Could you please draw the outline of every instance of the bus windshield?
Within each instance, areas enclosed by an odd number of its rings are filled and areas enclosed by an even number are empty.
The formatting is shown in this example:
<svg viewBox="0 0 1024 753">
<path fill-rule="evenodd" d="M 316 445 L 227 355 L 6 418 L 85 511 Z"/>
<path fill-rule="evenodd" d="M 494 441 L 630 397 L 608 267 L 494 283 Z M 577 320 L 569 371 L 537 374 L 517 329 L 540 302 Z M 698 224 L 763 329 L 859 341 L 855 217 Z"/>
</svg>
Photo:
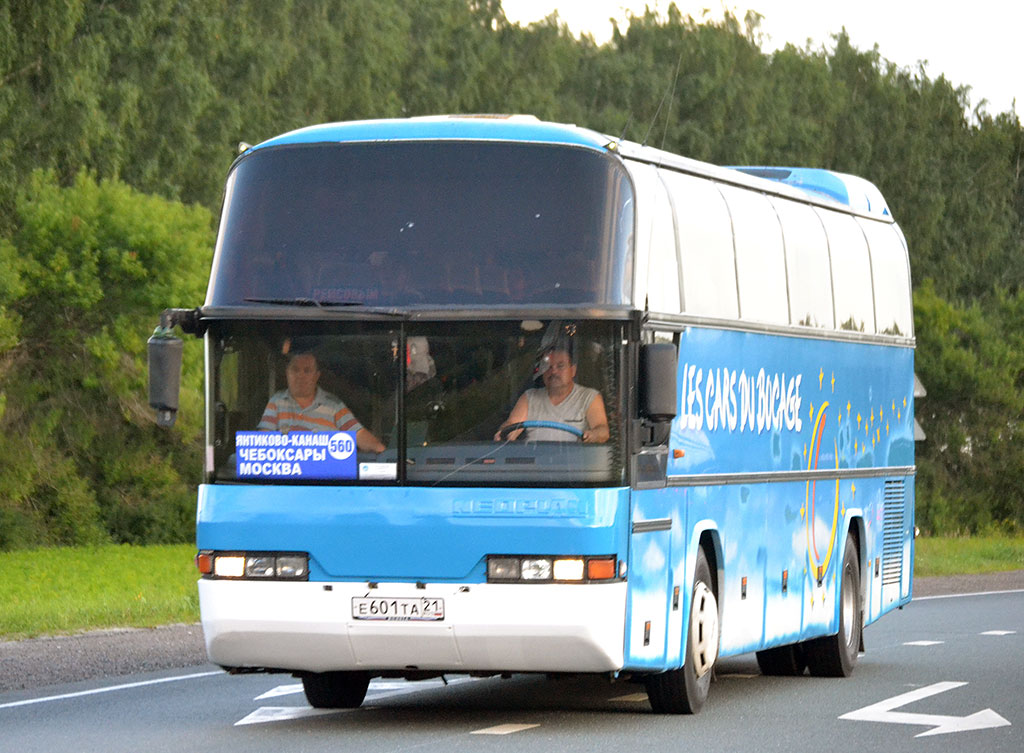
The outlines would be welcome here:
<svg viewBox="0 0 1024 753">
<path fill-rule="evenodd" d="M 230 176 L 207 302 L 207 306 L 232 306 L 262 303 L 386 306 L 512 304 L 624 304 L 631 291 L 633 208 L 631 185 L 623 167 L 608 155 L 577 147 L 485 142 L 391 142 L 284 146 L 260 149 L 241 159 Z"/>
<path fill-rule="evenodd" d="M 603 486 L 623 483 L 622 427 L 619 419 L 622 323 L 560 320 L 539 321 L 418 323 L 401 326 L 391 322 L 265 322 L 258 329 L 238 320 L 214 323 L 209 333 L 211 399 L 208 446 L 213 481 L 243 481 L 248 483 L 464 485 Z M 587 405 L 596 398 L 607 417 L 607 439 L 583 443 L 580 436 L 590 427 L 582 414 L 500 435 L 499 430 L 524 392 L 546 397 L 545 368 L 556 348 L 571 362 L 572 383 Z M 350 443 L 345 462 L 333 463 L 331 449 L 337 441 Z M 316 404 L 297 408 L 303 390 Z"/>
</svg>

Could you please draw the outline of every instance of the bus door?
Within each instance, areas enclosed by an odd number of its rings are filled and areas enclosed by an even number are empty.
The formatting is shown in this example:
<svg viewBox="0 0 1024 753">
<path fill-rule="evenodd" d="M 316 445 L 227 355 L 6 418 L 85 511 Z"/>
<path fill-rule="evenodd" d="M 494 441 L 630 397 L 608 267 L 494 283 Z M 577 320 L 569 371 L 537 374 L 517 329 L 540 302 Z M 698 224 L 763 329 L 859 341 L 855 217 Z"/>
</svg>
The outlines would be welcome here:
<svg viewBox="0 0 1024 753">
<path fill-rule="evenodd" d="M 661 669 L 681 667 L 682 631 L 688 590 L 685 586 L 686 547 L 685 542 L 685 489 L 666 487 L 670 421 L 676 414 L 677 398 L 676 387 L 677 343 L 662 341 L 641 346 L 639 358 L 641 435 L 631 463 L 631 495 L 626 646 L 626 666 L 633 668 Z"/>
<path fill-rule="evenodd" d="M 684 607 L 687 590 L 684 586 L 685 559 L 684 522 L 679 501 L 685 490 L 661 488 L 657 489 L 634 489 L 631 494 L 631 525 L 629 555 L 626 648 L 626 666 L 632 668 L 660 669 L 680 666 Z"/>
</svg>

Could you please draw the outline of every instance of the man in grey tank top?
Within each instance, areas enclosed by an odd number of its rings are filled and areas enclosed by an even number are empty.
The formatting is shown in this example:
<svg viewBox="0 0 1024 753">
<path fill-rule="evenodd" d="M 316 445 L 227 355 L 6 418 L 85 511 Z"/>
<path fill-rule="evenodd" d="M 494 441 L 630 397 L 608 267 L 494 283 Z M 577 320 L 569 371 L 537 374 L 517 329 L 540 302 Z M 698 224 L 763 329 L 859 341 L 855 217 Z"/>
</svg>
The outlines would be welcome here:
<svg viewBox="0 0 1024 753">
<path fill-rule="evenodd" d="M 550 421 L 574 427 L 582 431 L 583 442 L 602 443 L 609 439 L 609 428 L 603 399 L 597 390 L 576 384 L 574 380 L 577 368 L 569 352 L 563 347 L 557 346 L 548 350 L 543 357 L 543 387 L 528 390 L 518 399 L 507 420 L 502 423 L 494 437 L 496 441 L 501 441 L 501 430 L 508 425 L 525 421 Z M 554 441 L 575 441 L 574 434 L 557 429 L 535 427 L 510 431 L 507 439 L 516 439 L 523 431 L 527 431 L 529 440 Z"/>
</svg>

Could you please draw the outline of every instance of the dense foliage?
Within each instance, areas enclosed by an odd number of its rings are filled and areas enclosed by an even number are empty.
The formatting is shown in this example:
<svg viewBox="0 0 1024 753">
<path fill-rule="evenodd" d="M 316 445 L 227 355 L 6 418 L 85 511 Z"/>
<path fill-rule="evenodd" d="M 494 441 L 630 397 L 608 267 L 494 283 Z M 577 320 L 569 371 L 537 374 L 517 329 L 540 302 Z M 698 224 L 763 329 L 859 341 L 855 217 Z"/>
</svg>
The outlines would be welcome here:
<svg viewBox="0 0 1024 753">
<path fill-rule="evenodd" d="M 969 110 L 969 90 L 887 62 L 877 50 L 857 50 L 842 33 L 828 49 L 760 50 L 758 16 L 699 23 L 670 9 L 667 17 L 637 16 L 606 45 L 571 36 L 554 18 L 525 28 L 506 22 L 499 0 L 280 0 L 137 0 L 115 3 L 90 0 L 15 0 L 0 3 L 0 549 L 47 543 L 185 540 L 191 535 L 192 490 L 199 474 L 200 348 L 188 347 L 181 423 L 170 434 L 157 429 L 144 403 L 143 344 L 163 306 L 200 303 L 222 182 L 239 141 L 253 142 L 313 122 L 445 112 L 531 112 L 543 118 L 577 123 L 717 163 L 813 165 L 862 175 L 878 183 L 909 238 L 916 291 L 917 369 L 930 394 L 917 407 L 929 440 L 919 445 L 918 519 L 924 530 L 951 531 L 1024 524 L 1022 427 L 1024 390 L 1024 131 L 1014 114 Z"/>
<path fill-rule="evenodd" d="M 0 293 L 13 332 L 4 347 L 0 411 L 0 549 L 29 544 L 127 542 L 166 542 L 186 536 L 193 516 L 195 471 L 200 467 L 201 369 L 199 348 L 190 349 L 182 424 L 170 433 L 154 430 L 145 390 L 145 341 L 154 324 L 154 314 L 169 300 L 199 300 L 213 245 L 209 210 L 138 193 L 120 181 L 99 181 L 82 172 L 69 187 L 60 187 L 52 173 L 39 171 L 30 176 L 15 199 L 16 231 L 3 244 L 6 275 L 13 279 Z"/>
</svg>

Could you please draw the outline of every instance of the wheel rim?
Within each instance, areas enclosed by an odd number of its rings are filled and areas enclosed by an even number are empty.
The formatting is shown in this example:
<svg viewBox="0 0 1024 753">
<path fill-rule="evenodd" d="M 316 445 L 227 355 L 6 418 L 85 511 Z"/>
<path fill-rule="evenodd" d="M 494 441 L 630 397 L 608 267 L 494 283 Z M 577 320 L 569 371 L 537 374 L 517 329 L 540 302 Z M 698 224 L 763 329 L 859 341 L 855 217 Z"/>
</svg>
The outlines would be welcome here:
<svg viewBox="0 0 1024 753">
<path fill-rule="evenodd" d="M 856 596 L 853 592 L 852 583 L 852 579 L 849 574 L 849 568 L 844 573 L 841 598 L 842 602 L 841 608 L 842 612 L 843 633 L 844 643 L 848 646 L 852 644 L 855 629 L 856 613 L 856 605 L 855 600 Z"/>
<path fill-rule="evenodd" d="M 701 679 L 712 667 L 717 657 L 719 626 L 717 604 L 713 593 L 704 582 L 698 582 L 694 589 L 691 613 L 691 629 L 690 640 L 695 676 Z"/>
</svg>

